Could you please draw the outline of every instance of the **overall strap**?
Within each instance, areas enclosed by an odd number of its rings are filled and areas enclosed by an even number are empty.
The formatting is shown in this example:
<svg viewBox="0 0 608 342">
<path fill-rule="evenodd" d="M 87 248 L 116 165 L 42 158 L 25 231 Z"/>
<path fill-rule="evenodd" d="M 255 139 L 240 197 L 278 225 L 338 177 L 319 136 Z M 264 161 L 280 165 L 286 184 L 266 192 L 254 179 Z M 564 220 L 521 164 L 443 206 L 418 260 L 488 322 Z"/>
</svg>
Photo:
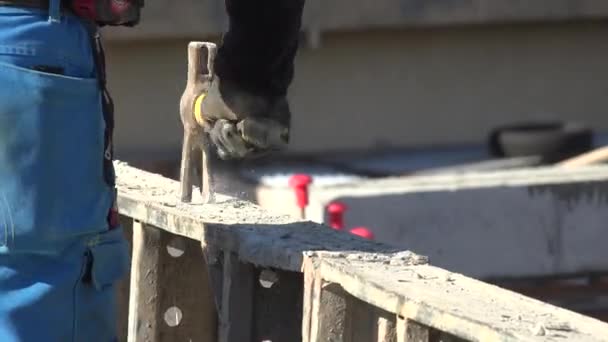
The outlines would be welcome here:
<svg viewBox="0 0 608 342">
<path fill-rule="evenodd" d="M 114 104 L 111 96 L 107 88 L 106 70 L 105 53 L 101 39 L 99 29 L 94 23 L 90 22 L 88 26 L 89 30 L 95 63 L 96 67 L 97 77 L 102 94 L 102 102 L 103 118 L 105 123 L 104 144 L 104 177 L 107 184 L 113 187 L 115 186 L 115 177 L 113 163 L 113 159 L 114 151 L 113 146 L 114 116 Z"/>
<path fill-rule="evenodd" d="M 49 21 L 57 23 L 61 21 L 61 0 L 49 0 Z"/>
<path fill-rule="evenodd" d="M 107 87 L 105 54 L 98 26 L 93 21 L 88 21 L 86 26 L 88 30 L 92 47 L 95 66 L 98 81 L 101 92 L 102 112 L 105 124 L 103 162 L 103 174 L 106 184 L 113 189 L 113 202 L 107 217 L 110 230 L 120 225 L 118 217 L 117 198 L 117 193 L 115 179 L 115 172 L 113 163 L 114 155 L 113 142 L 114 120 L 114 104 Z"/>
</svg>

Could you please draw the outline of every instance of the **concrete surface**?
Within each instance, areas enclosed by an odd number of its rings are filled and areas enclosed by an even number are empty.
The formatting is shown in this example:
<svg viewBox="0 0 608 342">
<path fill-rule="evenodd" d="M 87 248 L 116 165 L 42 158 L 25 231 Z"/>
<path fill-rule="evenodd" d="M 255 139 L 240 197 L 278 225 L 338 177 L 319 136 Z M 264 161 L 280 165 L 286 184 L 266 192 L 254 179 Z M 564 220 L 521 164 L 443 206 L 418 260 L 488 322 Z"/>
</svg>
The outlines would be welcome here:
<svg viewBox="0 0 608 342">
<path fill-rule="evenodd" d="M 429 256 L 433 264 L 474 277 L 521 277 L 608 271 L 608 251 L 604 243 L 608 238 L 604 223 L 608 221 L 608 167 L 600 166 L 565 172 L 549 168 L 471 174 L 400 178 L 359 182 L 331 187 L 312 187 L 306 217 L 317 222 L 325 222 L 324 206 L 335 200 L 343 201 L 349 208 L 345 216 L 346 227 L 366 226 L 374 232 L 378 241 L 401 248 L 408 248 Z M 294 196 L 290 190 L 280 188 L 258 193 L 261 205 L 272 210 L 295 213 Z"/>
</svg>

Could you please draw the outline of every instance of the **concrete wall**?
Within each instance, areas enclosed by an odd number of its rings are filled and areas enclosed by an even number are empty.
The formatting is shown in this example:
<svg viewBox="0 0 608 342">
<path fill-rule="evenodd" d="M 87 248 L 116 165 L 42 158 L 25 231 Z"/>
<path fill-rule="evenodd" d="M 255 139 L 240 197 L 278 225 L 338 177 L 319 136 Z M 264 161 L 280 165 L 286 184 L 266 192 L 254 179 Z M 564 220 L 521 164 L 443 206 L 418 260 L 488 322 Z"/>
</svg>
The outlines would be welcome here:
<svg viewBox="0 0 608 342">
<path fill-rule="evenodd" d="M 549 168 L 455 175 L 398 178 L 363 182 L 333 187 L 312 187 L 306 217 L 317 222 L 326 222 L 325 206 L 333 201 L 341 201 L 348 206 L 345 218 L 346 229 L 364 225 L 373 231 L 378 241 L 403 248 L 411 249 L 428 256 L 433 264 L 474 277 L 517 277 L 574 274 L 584 272 L 604 272 L 608 270 L 608 249 L 604 248 L 608 233 L 605 227 L 608 220 L 608 167 L 600 166 L 571 171 L 561 171 Z M 262 206 L 278 211 L 292 212 L 293 194 L 278 192 L 260 192 Z"/>
<path fill-rule="evenodd" d="M 607 102 L 608 88 L 608 22 L 506 26 L 363 32 L 324 35 L 320 49 L 302 49 L 297 61 L 297 75 L 291 94 L 294 114 L 293 151 L 314 151 L 348 148 L 369 148 L 379 144 L 403 146 L 481 141 L 491 126 L 513 120 L 532 118 L 555 118 L 584 120 L 600 131 L 608 128 Z M 108 53 L 110 86 L 117 104 L 117 153 L 121 159 L 144 158 L 176 158 L 179 152 L 181 133 L 177 104 L 185 83 L 187 40 L 170 39 L 144 42 L 110 42 L 107 48 Z"/>
</svg>

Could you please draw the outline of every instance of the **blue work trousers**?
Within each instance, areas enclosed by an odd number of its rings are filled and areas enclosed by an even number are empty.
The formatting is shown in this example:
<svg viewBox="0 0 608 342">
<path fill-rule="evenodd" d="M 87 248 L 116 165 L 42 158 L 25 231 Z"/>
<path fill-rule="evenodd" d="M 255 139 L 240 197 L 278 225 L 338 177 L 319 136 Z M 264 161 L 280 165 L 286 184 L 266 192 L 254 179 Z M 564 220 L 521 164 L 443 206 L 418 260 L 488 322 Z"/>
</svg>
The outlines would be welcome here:
<svg viewBox="0 0 608 342">
<path fill-rule="evenodd" d="M 59 0 L 51 0 L 51 9 L 40 9 L 0 6 L 0 341 L 107 342 L 116 341 L 115 284 L 128 271 L 128 250 L 121 227 L 110 227 L 108 217 L 114 198 L 114 187 L 105 181 L 103 170 L 105 121 L 103 116 L 101 88 L 97 78 L 90 33 L 84 21 L 68 13 L 59 13 Z"/>
</svg>

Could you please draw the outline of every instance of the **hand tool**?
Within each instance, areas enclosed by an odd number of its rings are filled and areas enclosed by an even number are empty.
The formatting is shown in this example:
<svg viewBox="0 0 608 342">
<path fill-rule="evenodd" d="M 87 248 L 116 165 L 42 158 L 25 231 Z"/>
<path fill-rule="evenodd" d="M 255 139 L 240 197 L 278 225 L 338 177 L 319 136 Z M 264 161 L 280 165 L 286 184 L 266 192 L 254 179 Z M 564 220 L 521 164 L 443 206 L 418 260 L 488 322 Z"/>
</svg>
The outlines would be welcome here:
<svg viewBox="0 0 608 342">
<path fill-rule="evenodd" d="M 201 191 L 204 203 L 211 203 L 215 201 L 214 184 L 211 156 L 211 145 L 206 130 L 206 126 L 199 123 L 195 116 L 195 102 L 208 91 L 214 76 L 213 64 L 217 51 L 217 47 L 214 43 L 204 42 L 191 42 L 188 47 L 188 70 L 186 87 L 180 100 L 180 115 L 184 131 L 180 174 L 181 198 L 182 202 L 190 202 L 192 198 L 193 175 L 195 170 L 193 158 L 194 151 L 200 151 L 202 155 L 202 166 Z"/>
<path fill-rule="evenodd" d="M 194 171 L 193 152 L 202 151 L 202 172 L 201 187 L 204 203 L 213 202 L 215 198 L 213 164 L 220 159 L 234 159 L 257 158 L 270 152 L 280 150 L 286 146 L 289 138 L 289 129 L 282 119 L 289 113 L 286 101 L 270 102 L 256 95 L 234 89 L 228 90 L 229 106 L 220 92 L 220 80 L 214 72 L 214 62 L 217 55 L 217 47 L 214 43 L 204 42 L 191 42 L 188 47 L 188 75 L 186 87 L 180 100 L 180 114 L 184 132 L 180 175 L 181 183 L 181 201 L 190 202 L 192 198 L 192 179 Z"/>
</svg>

